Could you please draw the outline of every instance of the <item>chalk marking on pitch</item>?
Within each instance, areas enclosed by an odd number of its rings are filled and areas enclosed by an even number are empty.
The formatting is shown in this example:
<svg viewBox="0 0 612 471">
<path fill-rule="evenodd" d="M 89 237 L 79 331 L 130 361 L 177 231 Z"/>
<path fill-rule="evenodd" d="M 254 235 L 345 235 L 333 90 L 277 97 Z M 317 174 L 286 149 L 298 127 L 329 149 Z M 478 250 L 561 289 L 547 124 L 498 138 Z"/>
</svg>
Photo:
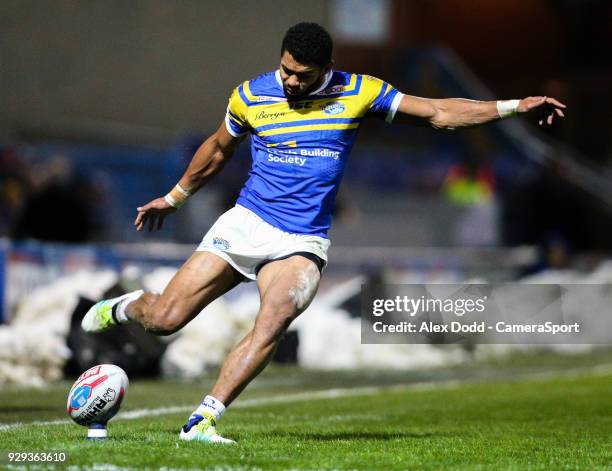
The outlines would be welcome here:
<svg viewBox="0 0 612 471">
<path fill-rule="evenodd" d="M 337 388 L 324 390 L 320 390 L 263 398 L 246 399 L 231 405 L 232 409 L 245 408 L 267 405 L 297 402 L 307 400 L 329 399 L 352 396 L 373 394 L 387 391 L 387 392 L 436 387 L 440 389 L 461 384 L 460 380 L 448 380 L 450 381 L 438 382 L 416 383 L 408 385 L 393 385 L 381 387 Z M 151 409 L 138 409 L 118 413 L 114 420 L 132 420 L 145 417 L 167 415 L 177 413 L 190 412 L 195 408 L 191 406 L 171 406 Z M 41 426 L 50 425 L 62 425 L 74 422 L 68 419 L 58 419 L 47 421 L 20 422 L 5 424 L 0 424 L 0 432 L 16 428 L 33 425 Z"/>
<path fill-rule="evenodd" d="M 371 386 L 352 388 L 337 388 L 289 394 L 282 396 L 276 396 L 243 400 L 231 405 L 232 409 L 247 408 L 268 405 L 289 403 L 310 400 L 331 399 L 355 396 L 375 394 L 386 392 L 417 391 L 437 389 L 450 389 L 465 385 L 486 383 L 486 379 L 480 378 L 467 378 L 441 381 L 432 381 L 383 386 Z M 516 380 L 541 380 L 559 378 L 566 378 L 571 379 L 586 375 L 606 375 L 612 373 L 612 364 L 605 364 L 585 369 L 579 368 L 564 371 L 535 372 L 513 377 L 503 377 L 487 378 L 491 380 L 509 381 Z M 171 406 L 151 409 L 138 409 L 118 413 L 114 420 L 133 420 L 145 417 L 167 415 L 192 411 L 194 406 Z M 63 425 L 73 423 L 70 419 L 57 419 L 46 421 L 18 422 L 5 424 L 0 424 L 0 432 L 27 426 Z"/>
</svg>

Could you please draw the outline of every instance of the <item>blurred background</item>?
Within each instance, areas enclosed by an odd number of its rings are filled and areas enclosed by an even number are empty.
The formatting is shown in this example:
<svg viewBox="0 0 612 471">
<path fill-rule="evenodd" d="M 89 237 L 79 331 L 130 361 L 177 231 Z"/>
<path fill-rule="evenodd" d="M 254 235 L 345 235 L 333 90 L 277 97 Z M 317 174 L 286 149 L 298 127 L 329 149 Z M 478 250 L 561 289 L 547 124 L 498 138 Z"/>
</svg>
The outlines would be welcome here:
<svg viewBox="0 0 612 471">
<path fill-rule="evenodd" d="M 504 98 L 550 95 L 569 105 L 566 118 L 545 129 L 537 126 L 537 117 L 513 119 L 489 126 L 453 133 L 367 121 L 350 158 L 336 210 L 329 264 L 314 312 L 291 332 L 277 360 L 312 367 L 337 368 L 374 367 L 417 368 L 472 359 L 474 349 L 445 350 L 434 346 L 362 346 L 358 349 L 358 292 L 363 280 L 403 282 L 523 281 L 612 283 L 612 162 L 611 59 L 605 51 L 612 38 L 612 7 L 607 0 L 312 0 L 308 2 L 160 0 L 122 2 L 4 0 L 0 10 L 0 324 L 0 384 L 59 378 L 70 363 L 77 369 L 106 360 L 116 363 L 130 355 L 125 351 L 117 358 L 99 357 L 110 348 L 86 349 L 91 340 L 70 337 L 71 317 L 109 290 L 116 292 L 140 286 L 160 290 L 218 216 L 232 206 L 250 167 L 249 145 L 246 141 L 222 173 L 176 214 L 162 232 L 140 234 L 132 228 L 137 206 L 166 193 L 177 181 L 198 145 L 222 123 L 230 91 L 239 83 L 278 66 L 281 39 L 288 27 L 300 21 L 318 21 L 334 36 L 337 69 L 379 76 L 406 93 L 427 97 Z M 133 332 L 133 353 L 148 348 L 158 362 L 147 372 L 197 376 L 216 364 L 257 314 L 257 292 L 253 284 L 243 286 L 212 307 L 208 322 L 218 321 L 227 332 L 209 340 L 192 324 L 194 342 L 211 346 L 197 364 L 185 365 L 187 335 L 160 344 Z M 342 342 L 330 337 L 330 318 L 350 332 Z M 604 293 L 598 305 L 609 302 Z"/>
</svg>

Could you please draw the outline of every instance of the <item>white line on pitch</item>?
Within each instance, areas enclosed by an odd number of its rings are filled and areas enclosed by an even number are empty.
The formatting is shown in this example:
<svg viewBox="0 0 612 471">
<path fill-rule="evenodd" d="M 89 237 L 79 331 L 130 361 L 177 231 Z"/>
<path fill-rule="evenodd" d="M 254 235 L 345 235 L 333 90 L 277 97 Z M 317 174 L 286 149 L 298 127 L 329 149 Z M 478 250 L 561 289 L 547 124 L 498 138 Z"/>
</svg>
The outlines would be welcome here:
<svg viewBox="0 0 612 471">
<path fill-rule="evenodd" d="M 406 384 L 383 386 L 373 386 L 350 388 L 338 388 L 323 390 L 319 390 L 276 396 L 241 400 L 231 406 L 233 409 L 254 407 L 266 405 L 289 403 L 310 400 L 330 399 L 362 395 L 377 394 L 383 392 L 396 392 L 414 390 L 448 389 L 467 384 L 482 382 L 484 378 L 468 378 L 442 381 L 431 381 Z M 573 378 L 587 374 L 604 375 L 612 373 L 612 365 L 604 364 L 585 369 L 579 368 L 564 371 L 535 372 L 510 378 L 497 377 L 488 379 L 507 380 L 521 380 L 528 379 L 539 380 L 557 378 Z M 182 405 L 149 409 L 139 409 L 121 412 L 116 416 L 115 420 L 131 420 L 153 416 L 167 415 L 176 413 L 191 412 L 194 407 Z M 59 420 L 24 422 L 18 422 L 6 424 L 0 424 L 0 432 L 22 427 L 34 425 L 39 426 L 68 424 L 73 422 L 67 419 L 57 419 Z"/>
<path fill-rule="evenodd" d="M 242 400 L 232 405 L 232 409 L 254 407 L 264 405 L 296 402 L 306 400 L 333 398 L 378 393 L 384 391 L 403 390 L 411 388 L 417 388 L 425 383 L 416 383 L 412 385 L 404 385 L 384 387 L 365 387 L 346 389 L 332 389 L 291 394 L 283 396 L 276 396 L 264 398 L 248 399 Z M 119 413 L 114 420 L 131 420 L 153 416 L 167 415 L 176 413 L 191 412 L 195 406 L 171 406 L 151 409 L 138 409 Z M 25 423 L 21 422 L 6 424 L 0 424 L 0 432 L 15 428 L 31 425 L 54 425 L 71 423 L 73 421 L 66 419 L 58 419 L 60 420 L 42 421 L 35 421 Z M 446 383 L 426 383 L 427 384 L 435 384 L 439 387 L 444 387 Z"/>
</svg>

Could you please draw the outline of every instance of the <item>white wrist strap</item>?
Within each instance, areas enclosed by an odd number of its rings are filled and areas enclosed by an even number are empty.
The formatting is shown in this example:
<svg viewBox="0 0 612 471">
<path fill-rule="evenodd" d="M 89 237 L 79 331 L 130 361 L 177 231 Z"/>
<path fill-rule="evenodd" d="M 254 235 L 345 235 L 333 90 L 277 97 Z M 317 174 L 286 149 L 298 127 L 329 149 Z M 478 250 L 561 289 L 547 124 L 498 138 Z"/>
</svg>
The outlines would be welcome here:
<svg viewBox="0 0 612 471">
<path fill-rule="evenodd" d="M 503 119 L 507 117 L 511 116 L 517 113 L 520 100 L 514 99 L 516 100 L 501 100 L 497 101 L 497 109 L 499 116 Z"/>
<path fill-rule="evenodd" d="M 191 193 L 180 186 L 178 183 L 164 198 L 167 203 L 174 208 L 178 208 L 184 204 L 191 194 Z"/>
</svg>

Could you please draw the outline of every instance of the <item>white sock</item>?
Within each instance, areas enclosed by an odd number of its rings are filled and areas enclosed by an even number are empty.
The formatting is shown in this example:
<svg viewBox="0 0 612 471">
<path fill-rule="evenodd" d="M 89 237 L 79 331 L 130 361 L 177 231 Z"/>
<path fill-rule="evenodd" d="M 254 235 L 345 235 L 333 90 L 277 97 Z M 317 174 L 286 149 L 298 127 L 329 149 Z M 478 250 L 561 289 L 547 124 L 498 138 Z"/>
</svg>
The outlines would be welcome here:
<svg viewBox="0 0 612 471">
<path fill-rule="evenodd" d="M 226 408 L 219 400 L 210 395 L 207 395 L 202 402 L 194 412 L 194 414 L 204 415 L 204 413 L 209 414 L 213 416 L 216 422 L 220 420 L 224 413 Z"/>
<path fill-rule="evenodd" d="M 117 307 L 116 314 L 117 319 L 120 324 L 126 324 L 131 321 L 126 312 L 126 309 L 129 304 L 139 298 L 143 294 L 143 290 L 138 290 L 131 293 L 122 300 Z"/>
</svg>

